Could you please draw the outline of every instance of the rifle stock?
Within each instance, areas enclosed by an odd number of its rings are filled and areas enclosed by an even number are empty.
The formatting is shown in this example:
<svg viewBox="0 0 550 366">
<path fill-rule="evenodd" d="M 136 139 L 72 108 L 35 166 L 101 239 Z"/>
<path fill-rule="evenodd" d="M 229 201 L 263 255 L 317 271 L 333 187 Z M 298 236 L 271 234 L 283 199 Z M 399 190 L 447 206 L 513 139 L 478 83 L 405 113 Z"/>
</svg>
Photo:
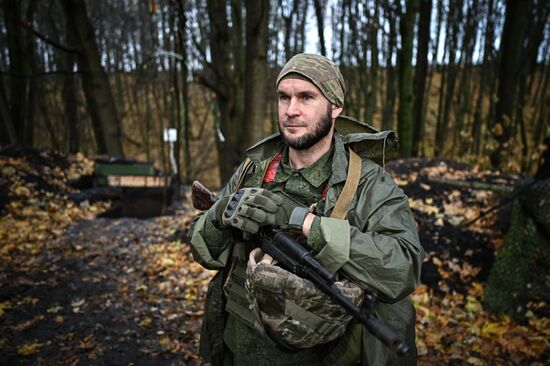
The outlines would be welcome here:
<svg viewBox="0 0 550 366">
<path fill-rule="evenodd" d="M 192 203 L 194 208 L 200 210 L 206 210 L 210 208 L 218 199 L 218 197 L 200 182 L 195 180 L 192 184 L 191 189 L 191 195 Z"/>
<path fill-rule="evenodd" d="M 291 272 L 314 283 L 318 288 L 339 304 L 350 314 L 362 323 L 367 330 L 400 356 L 407 354 L 410 350 L 409 344 L 400 339 L 395 332 L 379 319 L 374 316 L 372 310 L 376 297 L 374 293 L 366 292 L 366 299 L 367 307 L 360 308 L 341 293 L 334 283 L 334 274 L 326 268 L 312 256 L 310 252 L 285 232 L 269 227 L 260 230 L 259 236 L 262 244 L 262 250 L 278 261 L 282 267 Z M 199 182 L 195 181 L 192 186 L 191 195 L 193 205 L 196 209 L 205 210 L 211 207 L 219 198 Z"/>
</svg>

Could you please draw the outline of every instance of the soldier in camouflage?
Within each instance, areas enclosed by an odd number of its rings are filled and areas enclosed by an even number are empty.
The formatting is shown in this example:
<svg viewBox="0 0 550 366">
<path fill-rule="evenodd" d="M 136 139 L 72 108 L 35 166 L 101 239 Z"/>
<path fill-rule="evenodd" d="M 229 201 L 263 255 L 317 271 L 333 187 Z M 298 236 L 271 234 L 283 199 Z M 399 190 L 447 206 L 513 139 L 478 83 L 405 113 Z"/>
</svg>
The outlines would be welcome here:
<svg viewBox="0 0 550 366">
<path fill-rule="evenodd" d="M 256 234 L 262 226 L 271 225 L 291 232 L 309 248 L 326 268 L 338 274 L 338 285 L 351 300 L 360 304 L 364 288 L 375 292 L 380 300 L 374 307 L 374 312 L 410 344 L 414 345 L 414 309 L 408 296 L 418 284 L 424 252 L 420 244 L 407 198 L 382 167 L 370 159 L 372 152 L 364 148 L 374 141 L 385 142 L 386 134 L 357 133 L 341 136 L 335 129 L 335 122 L 344 107 L 345 83 L 337 66 L 325 57 L 312 54 L 297 54 L 283 67 L 277 79 L 279 133 L 262 140 L 247 151 L 250 164 L 242 164 L 220 193 L 221 200 L 194 220 L 189 233 L 194 258 L 206 268 L 219 271 L 209 285 L 201 334 L 200 354 L 205 363 L 216 365 L 407 365 L 416 364 L 416 351 L 400 359 L 307 281 L 280 268 L 259 250 Z M 359 182 L 344 219 L 332 215 L 347 178 L 352 152 L 360 156 Z"/>
</svg>

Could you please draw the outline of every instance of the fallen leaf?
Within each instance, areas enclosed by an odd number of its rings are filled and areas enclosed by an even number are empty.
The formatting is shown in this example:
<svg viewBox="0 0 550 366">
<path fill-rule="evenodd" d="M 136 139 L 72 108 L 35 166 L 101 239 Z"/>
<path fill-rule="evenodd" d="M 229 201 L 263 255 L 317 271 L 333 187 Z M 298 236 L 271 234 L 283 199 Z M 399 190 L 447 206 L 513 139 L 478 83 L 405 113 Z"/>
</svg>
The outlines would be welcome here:
<svg viewBox="0 0 550 366">
<path fill-rule="evenodd" d="M 475 357 L 469 357 L 467 360 L 468 363 L 475 366 L 482 366 L 486 364 L 482 359 Z"/>
<path fill-rule="evenodd" d="M 5 310 L 11 309 L 13 305 L 9 300 L 0 303 L 0 318 L 5 312 Z"/>
<path fill-rule="evenodd" d="M 152 318 L 150 317 L 145 317 L 140 321 L 138 325 L 143 328 L 147 328 L 151 326 L 152 322 Z"/>
<path fill-rule="evenodd" d="M 431 186 L 428 185 L 424 183 L 421 183 L 420 185 L 424 190 L 429 191 L 431 190 Z"/>
<path fill-rule="evenodd" d="M 65 318 L 64 316 L 56 316 L 54 319 L 54 320 L 56 323 L 60 323 L 64 322 Z"/>
<path fill-rule="evenodd" d="M 73 301 L 72 300 L 71 305 L 73 307 L 78 307 L 82 306 L 85 302 L 85 299 L 77 299 Z"/>
<path fill-rule="evenodd" d="M 17 349 L 17 353 L 22 356 L 28 356 L 37 353 L 42 345 L 42 344 L 36 341 L 33 342 L 24 344 Z"/>
<path fill-rule="evenodd" d="M 93 335 L 91 334 L 84 338 L 79 344 L 79 348 L 85 350 L 91 349 L 95 347 L 95 345 L 93 341 Z"/>
<path fill-rule="evenodd" d="M 23 299 L 21 303 L 26 304 L 30 304 L 34 307 L 39 301 L 39 299 L 34 297 L 27 297 Z"/>
<path fill-rule="evenodd" d="M 56 313 L 62 310 L 64 308 L 60 306 L 54 306 L 47 309 L 48 314 L 49 313 Z"/>
<path fill-rule="evenodd" d="M 484 337 L 489 337 L 495 335 L 501 336 L 506 333 L 509 327 L 505 324 L 499 323 L 488 323 L 483 326 L 483 327 L 481 331 L 481 335 Z"/>
</svg>

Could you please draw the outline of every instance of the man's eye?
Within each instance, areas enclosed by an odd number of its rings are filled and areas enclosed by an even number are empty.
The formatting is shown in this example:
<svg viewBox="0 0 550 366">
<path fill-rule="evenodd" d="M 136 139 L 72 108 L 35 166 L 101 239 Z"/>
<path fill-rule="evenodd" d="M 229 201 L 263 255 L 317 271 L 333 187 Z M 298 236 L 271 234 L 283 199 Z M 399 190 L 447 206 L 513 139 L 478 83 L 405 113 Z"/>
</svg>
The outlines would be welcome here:
<svg viewBox="0 0 550 366">
<path fill-rule="evenodd" d="M 280 95 L 279 98 L 280 101 L 285 101 L 289 100 L 289 97 L 285 95 Z"/>
<path fill-rule="evenodd" d="M 301 98 L 304 101 L 308 101 L 314 98 L 310 95 L 302 95 Z"/>
</svg>

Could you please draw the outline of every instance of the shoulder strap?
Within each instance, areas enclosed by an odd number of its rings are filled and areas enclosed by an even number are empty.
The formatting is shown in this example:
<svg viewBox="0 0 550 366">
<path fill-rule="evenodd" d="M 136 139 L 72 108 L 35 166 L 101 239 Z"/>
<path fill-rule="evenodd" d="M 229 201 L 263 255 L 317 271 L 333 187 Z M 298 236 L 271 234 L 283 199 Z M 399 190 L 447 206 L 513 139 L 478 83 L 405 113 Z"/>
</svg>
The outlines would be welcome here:
<svg viewBox="0 0 550 366">
<path fill-rule="evenodd" d="M 361 159 L 352 149 L 348 149 L 349 153 L 349 162 L 347 178 L 342 191 L 338 198 L 330 218 L 344 219 L 346 216 L 354 196 L 357 190 L 361 173 Z"/>
<path fill-rule="evenodd" d="M 244 183 L 245 178 L 248 171 L 252 164 L 253 163 L 251 159 L 247 157 L 244 161 L 243 164 L 243 168 L 240 175 L 235 188 L 235 192 L 241 188 Z"/>
</svg>

